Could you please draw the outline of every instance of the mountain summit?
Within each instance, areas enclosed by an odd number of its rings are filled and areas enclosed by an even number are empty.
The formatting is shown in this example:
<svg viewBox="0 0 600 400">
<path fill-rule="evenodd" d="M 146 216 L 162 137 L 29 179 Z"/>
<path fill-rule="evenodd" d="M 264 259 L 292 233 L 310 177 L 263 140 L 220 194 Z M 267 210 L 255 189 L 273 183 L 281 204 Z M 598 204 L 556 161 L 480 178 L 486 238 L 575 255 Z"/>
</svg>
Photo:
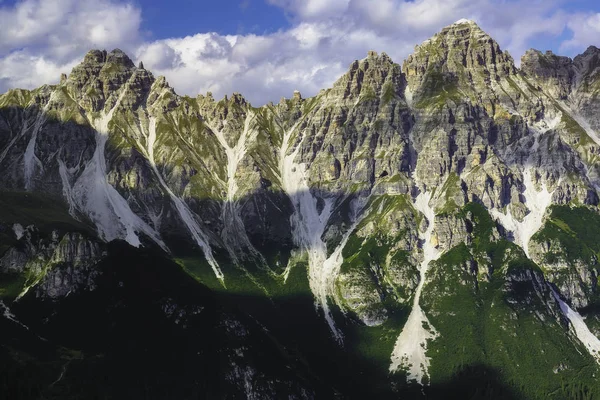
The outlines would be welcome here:
<svg viewBox="0 0 600 400">
<path fill-rule="evenodd" d="M 425 98 L 436 97 L 436 90 L 441 90 L 452 95 L 456 91 L 456 87 L 460 86 L 463 92 L 468 91 L 470 96 L 488 95 L 490 85 L 507 76 L 514 75 L 516 71 L 512 57 L 508 53 L 501 50 L 499 45 L 472 21 L 462 20 L 441 30 L 442 31 L 415 48 L 414 53 L 408 57 L 403 66 L 409 85 L 409 89 L 416 94 Z"/>
<path fill-rule="evenodd" d="M 600 158 L 599 50 L 593 46 L 574 60 L 530 49 L 518 69 L 510 55 L 472 21 L 459 20 L 423 43 L 400 65 L 376 51 L 352 63 L 345 74 L 315 97 L 304 98 L 298 93 L 278 103 L 254 108 L 239 93 L 217 101 L 210 93 L 193 98 L 177 95 L 164 79 L 135 64 L 121 51 L 91 51 L 60 84 L 31 90 L 13 90 L 0 96 L 0 305 L 5 312 L 0 327 L 11 338 L 0 347 L 4 380 L 0 392 L 18 394 L 34 387 L 33 397 L 184 398 L 212 397 L 301 398 L 571 398 L 600 396 L 598 287 Z"/>
</svg>

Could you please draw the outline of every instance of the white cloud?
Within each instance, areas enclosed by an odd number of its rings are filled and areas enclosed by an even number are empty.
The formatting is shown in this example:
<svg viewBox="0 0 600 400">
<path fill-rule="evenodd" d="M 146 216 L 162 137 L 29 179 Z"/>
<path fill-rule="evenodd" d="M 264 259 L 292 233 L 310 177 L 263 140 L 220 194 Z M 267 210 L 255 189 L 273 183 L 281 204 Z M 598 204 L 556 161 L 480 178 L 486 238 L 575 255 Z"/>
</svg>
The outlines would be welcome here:
<svg viewBox="0 0 600 400">
<path fill-rule="evenodd" d="M 60 74 L 66 71 L 70 71 L 80 60 L 75 60 L 64 64 L 51 61 L 42 56 L 34 56 L 22 51 L 17 51 L 0 60 L 0 88 L 4 87 L 9 88 L 30 88 L 37 87 L 46 83 L 55 83 L 60 79 Z"/>
<path fill-rule="evenodd" d="M 600 13 L 588 13 L 586 14 L 577 14 L 572 16 L 569 20 L 567 25 L 573 33 L 573 37 L 562 43 L 561 50 L 566 51 L 574 50 L 579 51 L 583 51 L 590 45 L 597 45 L 600 38 Z"/>
<path fill-rule="evenodd" d="M 474 17 L 473 10 L 481 9 L 486 3 L 482 1 L 460 0 L 426 0 L 404 1 L 381 0 L 367 1 L 354 1 L 352 9 L 355 15 L 365 16 L 362 18 L 372 29 L 392 34 L 400 30 L 404 31 L 429 32 L 440 28 L 461 18 Z"/>
<path fill-rule="evenodd" d="M 165 42 L 155 42 L 142 46 L 138 51 L 138 53 L 143 55 L 143 59 L 146 67 L 152 66 L 154 69 L 166 70 L 175 68 L 181 65 L 181 59 L 174 49 Z"/>
<path fill-rule="evenodd" d="M 212 91 L 217 98 L 233 92 L 241 92 L 255 104 L 262 104 L 282 96 L 291 96 L 294 89 L 302 89 L 313 94 L 343 73 L 345 67 L 337 61 L 321 60 L 318 51 L 318 44 L 303 44 L 304 32 L 302 26 L 288 31 L 265 36 L 248 35 L 244 36 L 220 36 L 216 34 L 200 34 L 180 39 L 172 39 L 157 41 L 141 47 L 136 55 L 138 59 L 143 61 L 146 68 L 157 74 L 165 75 L 178 92 L 191 95 Z M 167 57 L 156 57 L 156 48 L 166 48 L 173 50 Z M 166 50 L 161 50 L 160 54 L 166 54 Z"/>
<path fill-rule="evenodd" d="M 447 25 L 461 18 L 474 19 L 518 60 L 534 39 L 541 36 L 559 38 L 566 26 L 573 31 L 573 37 L 563 44 L 563 48 L 578 48 L 592 43 L 600 30 L 600 14 L 570 14 L 561 10 L 561 0 L 530 1 L 518 0 L 265 0 L 282 8 L 293 24 L 288 29 L 264 35 L 225 35 L 203 32 L 187 37 L 145 41 L 140 31 L 141 9 L 109 0 L 25 0 L 12 7 L 0 7 L 0 91 L 9 87 L 30 87 L 58 80 L 59 72 L 66 72 L 91 48 L 121 48 L 144 63 L 156 75 L 165 75 L 177 92 L 194 96 L 211 90 L 217 98 L 233 92 L 241 92 L 256 105 L 285 96 L 289 97 L 296 88 L 306 96 L 314 95 L 322 88 L 329 87 L 347 68 L 354 59 L 363 58 L 370 49 L 386 52 L 400 64 L 415 46 Z"/>
<path fill-rule="evenodd" d="M 0 91 L 12 87 L 35 87 L 45 83 L 54 83 L 58 81 L 61 72 L 69 72 L 75 64 L 81 60 L 86 52 L 94 48 L 106 49 L 121 48 L 126 51 L 133 52 L 141 41 L 140 27 L 141 19 L 141 10 L 129 4 L 119 4 L 110 0 L 24 0 L 13 5 L 0 7 Z"/>
</svg>

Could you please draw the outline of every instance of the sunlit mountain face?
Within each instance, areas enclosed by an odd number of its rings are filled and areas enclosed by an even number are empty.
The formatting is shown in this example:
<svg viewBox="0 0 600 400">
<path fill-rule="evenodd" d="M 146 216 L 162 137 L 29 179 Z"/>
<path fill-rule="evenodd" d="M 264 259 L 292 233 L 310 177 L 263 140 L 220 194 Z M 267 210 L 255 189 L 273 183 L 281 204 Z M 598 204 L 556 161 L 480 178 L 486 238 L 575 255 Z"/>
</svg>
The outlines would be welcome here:
<svg viewBox="0 0 600 400">
<path fill-rule="evenodd" d="M 310 98 L 296 91 L 291 98 L 256 107 L 239 93 L 217 100 L 209 93 L 195 97 L 178 95 L 167 80 L 136 64 L 122 50 L 93 50 L 58 83 L 31 90 L 15 89 L 0 95 L 0 358 L 0 397 L 15 399 L 125 398 L 129 399 L 282 398 L 586 399 L 600 397 L 600 307 L 597 282 L 600 245 L 599 191 L 600 187 L 600 50 L 593 46 L 573 59 L 535 50 L 526 52 L 517 68 L 511 55 L 471 20 L 459 20 L 421 44 L 400 66 L 385 53 L 369 52 L 366 58 L 353 62 L 337 82 Z"/>
</svg>

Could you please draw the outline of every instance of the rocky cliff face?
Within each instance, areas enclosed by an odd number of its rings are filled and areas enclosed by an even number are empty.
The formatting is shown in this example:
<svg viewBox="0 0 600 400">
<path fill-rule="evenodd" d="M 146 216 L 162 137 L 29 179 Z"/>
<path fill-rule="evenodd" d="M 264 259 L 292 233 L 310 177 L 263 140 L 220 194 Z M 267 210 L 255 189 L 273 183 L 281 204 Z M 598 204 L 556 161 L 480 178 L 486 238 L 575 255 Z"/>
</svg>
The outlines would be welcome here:
<svg viewBox="0 0 600 400">
<path fill-rule="evenodd" d="M 586 362 L 597 359 L 600 342 L 591 332 L 596 316 L 592 312 L 587 326 L 576 310 L 595 305 L 597 294 L 597 261 L 596 228 L 584 227 L 581 215 L 597 218 L 600 144 L 597 91 L 599 49 L 592 47 L 574 60 L 530 49 L 518 69 L 511 56 L 473 22 L 463 20 L 445 28 L 418 47 L 400 67 L 385 54 L 369 53 L 328 89 L 307 100 L 299 93 L 278 103 L 255 108 L 239 94 L 216 101 L 210 93 L 193 98 L 178 96 L 163 78 L 135 65 L 122 51 L 91 51 L 61 84 L 29 91 L 13 90 L 0 97 L 0 188 L 5 192 L 23 191 L 61 196 L 72 219 L 94 226 L 97 237 L 70 232 L 53 233 L 46 239 L 37 238 L 35 228 L 25 228 L 1 254 L 0 271 L 28 276 L 21 289 L 32 287 L 37 295 L 60 298 L 76 290 L 93 290 L 99 274 L 94 266 L 104 257 L 104 242 L 121 239 L 136 247 L 158 247 L 206 285 L 240 291 L 257 290 L 269 298 L 293 286 L 302 274 L 331 335 L 340 344 L 347 342 L 348 319 L 378 331 L 391 359 L 392 372 L 402 371 L 410 381 L 442 380 L 453 370 L 452 339 L 461 336 L 449 315 L 494 334 L 519 329 L 513 322 L 527 318 L 527 330 L 541 334 L 544 323 L 559 338 L 552 351 L 569 346 L 588 349 L 582 356 Z M 510 339 L 479 339 L 477 330 L 462 334 L 473 342 L 470 362 L 486 362 L 485 356 L 505 348 L 516 351 Z M 554 369 L 559 358 L 549 355 L 544 368 Z M 242 369 L 234 369 L 230 379 L 249 378 Z M 24 223 L 15 215 L 7 223 Z"/>
<path fill-rule="evenodd" d="M 93 268 L 103 257 L 103 251 L 100 243 L 86 238 L 79 233 L 68 233 L 61 236 L 58 231 L 53 231 L 49 237 L 42 237 L 35 226 L 31 225 L 15 236 L 20 236 L 15 246 L 6 251 L 0 261 L 0 273 L 7 274 L 21 274 L 26 276 L 23 293 L 33 286 L 38 296 L 47 296 L 52 298 L 65 296 L 70 293 L 80 290 L 94 290 L 94 282 L 99 272 Z M 14 231 L 19 232 L 21 228 L 17 226 Z"/>
</svg>

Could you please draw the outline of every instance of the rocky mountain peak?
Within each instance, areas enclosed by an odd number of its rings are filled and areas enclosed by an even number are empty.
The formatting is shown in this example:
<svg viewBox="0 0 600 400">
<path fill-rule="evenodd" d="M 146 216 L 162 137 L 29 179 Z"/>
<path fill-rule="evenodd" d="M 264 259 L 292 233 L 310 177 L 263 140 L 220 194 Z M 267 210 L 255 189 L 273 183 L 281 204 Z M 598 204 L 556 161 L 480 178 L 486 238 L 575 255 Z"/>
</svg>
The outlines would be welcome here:
<svg viewBox="0 0 600 400">
<path fill-rule="evenodd" d="M 475 21 L 468 19 L 463 18 L 455 22 L 454 24 L 450 25 L 451 26 L 466 25 L 478 27 Z"/>
<path fill-rule="evenodd" d="M 442 30 L 434 36 L 443 35 L 451 35 L 464 36 L 466 32 L 466 34 L 483 37 L 486 39 L 491 39 L 490 35 L 489 35 L 482 29 L 479 26 L 475 21 L 467 19 L 460 19 L 454 23 L 442 28 Z"/>
<path fill-rule="evenodd" d="M 107 54 L 106 63 L 112 63 L 116 64 L 121 65 L 127 68 L 134 68 L 135 66 L 131 59 L 122 50 L 118 49 L 114 49 L 114 50 Z"/>
<path fill-rule="evenodd" d="M 499 44 L 478 26 L 475 22 L 468 20 L 460 20 L 455 23 L 444 28 L 440 32 L 416 47 L 414 53 L 405 60 L 403 68 L 410 90 L 418 97 L 431 97 L 432 91 L 437 91 L 445 89 L 444 93 L 450 93 L 459 87 L 468 92 L 474 91 L 478 93 L 487 92 L 491 82 L 496 81 L 503 77 L 516 73 L 513 58 L 506 52 L 501 50 Z"/>
<path fill-rule="evenodd" d="M 575 74 L 573 67 L 573 60 L 568 57 L 560 56 L 555 55 L 551 50 L 544 53 L 535 49 L 530 49 L 521 57 L 521 70 L 530 76 L 536 78 L 543 88 L 555 97 L 562 99 L 566 99 L 570 92 L 573 82 Z"/>
<path fill-rule="evenodd" d="M 146 100 L 147 105 L 159 105 L 164 113 L 167 109 L 174 109 L 177 105 L 178 97 L 173 88 L 169 84 L 164 76 L 159 76 L 158 78 L 154 79 L 151 73 L 148 72 L 144 69 L 138 69 L 135 74 L 140 74 L 144 73 L 149 75 L 151 78 L 148 83 L 152 82 L 147 92 L 148 94 Z"/>
<path fill-rule="evenodd" d="M 134 68 L 135 66 L 133 62 L 126 53 L 119 49 L 115 49 L 110 52 L 105 51 L 107 50 L 92 49 L 85 55 L 83 61 L 77 66 L 75 68 L 89 67 L 98 66 L 102 66 L 107 63 L 111 63 L 121 65 L 127 68 Z"/>
<path fill-rule="evenodd" d="M 590 80 L 594 79 L 600 69 L 600 49 L 594 46 L 589 46 L 584 53 L 579 55 L 574 58 L 573 62 L 580 78 L 580 82 L 589 84 Z"/>
<path fill-rule="evenodd" d="M 247 101 L 246 100 L 242 94 L 238 92 L 234 92 L 229 100 L 230 103 L 235 104 L 239 106 L 245 106 L 247 105 Z"/>
<path fill-rule="evenodd" d="M 575 57 L 573 61 L 576 67 L 583 72 L 597 67 L 599 63 L 600 49 L 594 46 L 589 46 L 585 52 Z"/>
<path fill-rule="evenodd" d="M 136 75 L 135 90 L 139 92 L 147 92 L 150 88 L 154 79 L 150 73 L 142 69 L 137 69 L 131 59 L 121 49 L 115 49 L 110 52 L 103 50 L 92 50 L 88 52 L 81 63 L 74 67 L 65 83 L 71 96 L 79 100 L 85 109 L 96 112 L 104 108 L 106 100 L 129 80 L 136 71 L 141 73 Z M 139 103 L 139 99 L 132 101 L 130 105 L 134 106 Z"/>
<path fill-rule="evenodd" d="M 493 39 L 485 31 L 481 29 L 475 21 L 467 19 L 461 19 L 456 22 L 445 27 L 438 33 L 429 40 L 433 40 L 437 36 L 453 36 L 464 37 L 472 34 L 476 37 L 480 37 L 486 40 Z"/>
<path fill-rule="evenodd" d="M 385 84 L 392 85 L 395 91 L 400 91 L 403 81 L 400 65 L 394 63 L 388 55 L 382 51 L 381 55 L 374 51 L 369 51 L 367 57 L 361 60 L 355 60 L 350 66 L 348 72 L 341 77 L 333 86 L 332 93 L 344 99 L 361 97 L 366 98 L 372 98 L 377 97 L 381 94 Z"/>
<path fill-rule="evenodd" d="M 582 55 L 583 56 L 585 57 L 599 54 L 600 53 L 600 49 L 597 47 L 593 45 L 590 45 Z"/>
<path fill-rule="evenodd" d="M 107 54 L 106 50 L 93 49 L 87 52 L 82 63 L 82 64 L 86 64 L 90 65 L 97 64 L 103 64 L 106 60 Z"/>
</svg>

